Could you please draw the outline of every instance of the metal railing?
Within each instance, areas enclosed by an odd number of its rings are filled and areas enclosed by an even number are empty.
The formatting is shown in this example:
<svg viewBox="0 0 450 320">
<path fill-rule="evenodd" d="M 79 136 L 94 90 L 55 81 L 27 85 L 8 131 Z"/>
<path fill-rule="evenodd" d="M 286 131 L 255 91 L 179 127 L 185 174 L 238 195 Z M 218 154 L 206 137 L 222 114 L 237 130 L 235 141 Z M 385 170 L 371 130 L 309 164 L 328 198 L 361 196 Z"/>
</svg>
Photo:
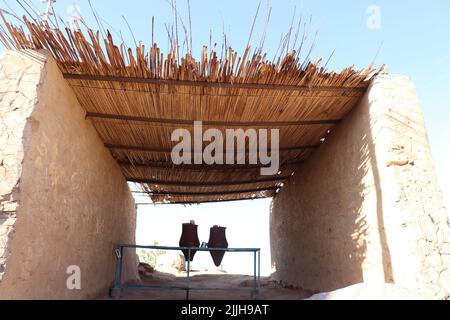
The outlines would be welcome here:
<svg viewBox="0 0 450 320">
<path fill-rule="evenodd" d="M 231 288 L 203 288 L 191 287 L 190 263 L 191 251 L 214 251 L 237 252 L 243 253 L 248 252 L 253 253 L 253 286 L 252 290 L 254 300 L 258 299 L 260 287 L 260 248 L 215 248 L 193 247 L 181 247 L 159 246 L 150 246 L 126 244 L 116 244 L 115 255 L 116 261 L 114 287 L 110 289 L 110 297 L 120 297 L 124 289 L 153 289 L 182 290 L 186 290 L 186 300 L 189 300 L 190 295 L 190 291 L 209 291 L 213 290 L 234 291 L 247 290 L 249 289 Z M 124 284 L 122 283 L 123 261 L 123 255 L 124 249 L 148 249 L 174 251 L 187 250 L 188 254 L 185 287 L 176 286 L 156 285 L 138 285 Z"/>
</svg>

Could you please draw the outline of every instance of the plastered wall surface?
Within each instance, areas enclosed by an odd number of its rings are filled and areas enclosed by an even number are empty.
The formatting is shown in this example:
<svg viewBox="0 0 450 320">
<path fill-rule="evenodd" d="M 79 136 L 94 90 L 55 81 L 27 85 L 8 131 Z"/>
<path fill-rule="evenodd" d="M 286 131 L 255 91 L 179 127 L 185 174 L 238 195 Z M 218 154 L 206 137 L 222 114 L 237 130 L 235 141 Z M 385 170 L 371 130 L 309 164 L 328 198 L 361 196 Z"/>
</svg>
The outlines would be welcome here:
<svg viewBox="0 0 450 320">
<path fill-rule="evenodd" d="M 63 78 L 54 60 L 44 53 L 28 52 L 7 52 L 0 62 L 0 72 L 2 89 L 0 93 L 2 120 L 0 159 L 10 159 L 7 167 L 2 165 L 0 174 L 6 174 L 7 179 L 0 182 L 1 216 L 0 239 L 3 246 L 2 267 L 4 272 L 0 285 L 0 299 L 62 299 L 93 298 L 98 294 L 104 294 L 114 279 L 114 243 L 135 243 L 136 211 L 133 198 L 119 167 L 105 148 L 89 121 L 85 120 L 84 113 L 71 89 Z M 81 273 L 81 290 L 68 290 L 66 283 L 69 276 L 66 269 L 71 266 L 79 266 Z M 137 277 L 135 252 L 128 252 L 126 256 L 124 280 L 131 280 Z M 14 156 L 4 157 L 12 152 Z"/>
<path fill-rule="evenodd" d="M 303 164 L 274 200 L 271 215 L 271 242 L 275 279 L 313 292 L 330 291 L 361 282 L 389 282 L 432 293 L 437 297 L 448 296 L 450 289 L 450 236 L 447 217 L 435 175 L 431 153 L 420 107 L 413 84 L 406 77 L 380 76 L 375 80 L 360 104 L 331 134 L 315 154 Z M 114 243 L 135 243 L 136 210 L 129 189 L 119 168 L 101 142 L 53 60 L 43 53 L 29 52 L 7 52 L 0 61 L 0 298 L 51 299 L 92 298 L 99 294 L 104 295 L 114 276 Z M 68 290 L 66 284 L 68 278 L 67 267 L 80 266 L 81 276 L 81 290 Z M 134 252 L 126 252 L 124 281 L 137 278 Z"/>
<path fill-rule="evenodd" d="M 413 83 L 408 78 L 399 76 L 379 76 L 374 81 L 361 102 L 329 136 L 316 153 L 303 164 L 273 201 L 271 216 L 271 248 L 275 279 L 314 292 L 332 291 L 359 282 L 373 283 L 386 282 L 432 294 L 439 298 L 447 296 L 450 291 L 450 234 L 448 219 L 436 177 L 431 152 L 420 106 Z"/>
<path fill-rule="evenodd" d="M 27 63 L 28 57 L 7 52 L 0 59 L 0 280 L 4 275 L 6 260 L 10 252 L 8 246 L 15 222 L 18 203 L 20 197 L 18 186 L 22 170 L 22 165 L 24 154 L 22 139 L 27 120 L 31 114 L 36 101 L 36 85 L 40 79 L 43 61 L 42 57 L 35 56 L 35 63 Z"/>
</svg>

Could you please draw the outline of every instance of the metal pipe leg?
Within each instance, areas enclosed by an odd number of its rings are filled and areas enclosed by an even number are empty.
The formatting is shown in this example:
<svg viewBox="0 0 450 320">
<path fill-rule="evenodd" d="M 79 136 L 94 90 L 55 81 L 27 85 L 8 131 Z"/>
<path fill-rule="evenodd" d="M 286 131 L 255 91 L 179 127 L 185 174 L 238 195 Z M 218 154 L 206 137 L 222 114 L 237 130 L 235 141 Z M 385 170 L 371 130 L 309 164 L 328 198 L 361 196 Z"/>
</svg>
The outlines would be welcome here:
<svg viewBox="0 0 450 320">
<path fill-rule="evenodd" d="M 121 296 L 121 270 L 120 272 L 121 266 L 121 251 L 119 247 L 116 247 L 115 252 L 115 274 L 114 287 L 110 289 L 110 297 L 115 298 L 117 298 Z"/>
<path fill-rule="evenodd" d="M 256 301 L 257 297 L 257 258 L 256 251 L 254 251 L 254 275 L 253 292 L 254 298 Z"/>
<path fill-rule="evenodd" d="M 257 297 L 259 300 L 260 288 L 261 284 L 260 280 L 261 276 L 261 252 L 262 251 L 258 250 L 258 282 L 257 293 Z"/>
<path fill-rule="evenodd" d="M 186 300 L 189 300 L 190 286 L 190 266 L 191 254 L 191 250 L 189 247 L 188 252 L 187 270 L 187 277 L 186 296 Z"/>
</svg>

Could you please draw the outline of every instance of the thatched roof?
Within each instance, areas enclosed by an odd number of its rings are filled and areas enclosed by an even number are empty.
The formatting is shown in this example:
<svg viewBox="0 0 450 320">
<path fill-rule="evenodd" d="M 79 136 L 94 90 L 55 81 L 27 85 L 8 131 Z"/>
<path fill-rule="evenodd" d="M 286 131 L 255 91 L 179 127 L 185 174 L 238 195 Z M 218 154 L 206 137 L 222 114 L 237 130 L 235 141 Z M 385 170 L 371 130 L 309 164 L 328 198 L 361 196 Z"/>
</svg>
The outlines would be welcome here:
<svg viewBox="0 0 450 320">
<path fill-rule="evenodd" d="M 178 53 L 178 44 L 174 43 L 169 53 L 164 55 L 155 43 L 148 50 L 140 43 L 133 51 L 122 44 L 116 45 L 109 31 L 104 37 L 90 29 L 84 32 L 71 28 L 60 29 L 38 19 L 31 21 L 24 16 L 22 26 L 16 27 L 4 20 L 4 29 L 0 33 L 1 40 L 8 49 L 46 49 L 51 52 L 90 120 L 122 169 L 127 180 L 141 184 L 155 202 L 190 203 L 271 197 L 294 172 L 296 167 L 318 148 L 325 137 L 357 103 L 367 88 L 374 71 L 372 67 L 356 72 L 351 66 L 340 72 L 330 72 L 320 66 L 320 62 L 301 61 L 298 51 L 284 49 L 274 61 L 269 61 L 260 48 L 252 53 L 249 46 L 241 57 L 230 48 L 225 48 L 224 58 L 219 58 L 213 48 L 203 47 L 201 60 L 195 60 L 189 51 L 184 57 Z M 173 129 L 182 127 L 192 131 L 193 122 L 202 120 L 205 128 L 278 128 L 280 132 L 280 172 L 273 176 L 260 176 L 260 165 L 174 165 L 171 161 L 170 152 L 174 144 L 170 138 Z"/>
</svg>

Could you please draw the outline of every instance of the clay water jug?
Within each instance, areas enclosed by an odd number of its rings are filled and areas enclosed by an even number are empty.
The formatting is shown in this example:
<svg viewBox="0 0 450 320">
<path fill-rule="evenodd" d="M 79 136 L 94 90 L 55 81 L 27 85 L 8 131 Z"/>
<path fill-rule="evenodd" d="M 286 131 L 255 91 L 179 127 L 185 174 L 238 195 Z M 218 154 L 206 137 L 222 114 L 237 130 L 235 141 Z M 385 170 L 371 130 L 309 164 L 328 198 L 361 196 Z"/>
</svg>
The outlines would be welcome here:
<svg viewBox="0 0 450 320">
<path fill-rule="evenodd" d="M 190 222 L 192 223 L 184 223 L 182 226 L 182 234 L 179 243 L 180 247 L 199 247 L 200 243 L 198 236 L 198 226 L 194 223 Z M 182 250 L 183 253 L 186 261 L 188 261 L 189 257 L 189 250 L 184 249 L 186 250 Z M 192 262 L 195 254 L 197 250 L 190 250 L 190 261 Z"/>
<path fill-rule="evenodd" d="M 210 237 L 208 243 L 208 248 L 228 248 L 228 244 L 225 233 L 226 229 L 225 227 L 220 227 L 216 225 L 211 228 L 210 229 Z M 225 254 L 225 251 L 220 250 L 211 250 L 210 253 L 214 262 L 214 264 L 218 267 L 221 263 Z"/>
</svg>

